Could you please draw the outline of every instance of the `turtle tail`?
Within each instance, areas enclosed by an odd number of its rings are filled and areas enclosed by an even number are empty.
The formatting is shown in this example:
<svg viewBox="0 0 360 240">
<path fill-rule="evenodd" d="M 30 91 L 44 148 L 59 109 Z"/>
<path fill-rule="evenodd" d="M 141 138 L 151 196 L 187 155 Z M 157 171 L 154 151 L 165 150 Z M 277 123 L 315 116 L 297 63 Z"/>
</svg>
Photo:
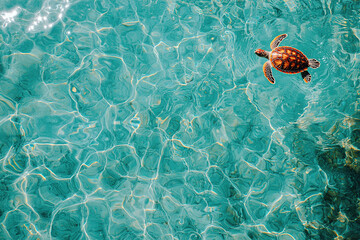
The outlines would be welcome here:
<svg viewBox="0 0 360 240">
<path fill-rule="evenodd" d="M 309 59 L 309 65 L 310 67 L 315 69 L 319 67 L 320 66 L 320 62 L 315 59 Z"/>
</svg>

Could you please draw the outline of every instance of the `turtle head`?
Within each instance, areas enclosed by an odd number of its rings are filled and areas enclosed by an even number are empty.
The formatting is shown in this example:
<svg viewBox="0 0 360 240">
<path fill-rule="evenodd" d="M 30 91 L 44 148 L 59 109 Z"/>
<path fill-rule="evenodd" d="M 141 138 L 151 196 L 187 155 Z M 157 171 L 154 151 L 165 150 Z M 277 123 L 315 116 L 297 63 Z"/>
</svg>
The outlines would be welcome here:
<svg viewBox="0 0 360 240">
<path fill-rule="evenodd" d="M 269 54 L 267 51 L 261 49 L 257 49 L 255 52 L 255 54 L 259 56 L 259 57 L 263 57 L 268 58 Z"/>
</svg>

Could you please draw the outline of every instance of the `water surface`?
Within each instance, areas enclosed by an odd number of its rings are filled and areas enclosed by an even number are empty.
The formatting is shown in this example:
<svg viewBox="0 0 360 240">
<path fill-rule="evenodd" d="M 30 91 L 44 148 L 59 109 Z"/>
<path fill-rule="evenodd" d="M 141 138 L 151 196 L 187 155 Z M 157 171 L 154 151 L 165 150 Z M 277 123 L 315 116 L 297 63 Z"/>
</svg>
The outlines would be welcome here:
<svg viewBox="0 0 360 240">
<path fill-rule="evenodd" d="M 5 0 L 0 2 L 0 224 L 0 239 L 290 239 L 360 239 L 359 207 L 360 141 L 359 87 L 360 49 L 360 1 L 303 0 L 241 1 L 117 0 Z M 308 70 L 312 75 L 312 83 L 305 83 L 299 74 L 290 75 L 273 70 L 276 85 L 270 84 L 263 75 L 262 66 L 266 60 L 255 55 L 253 51 L 259 47 L 269 51 L 271 39 L 283 33 L 289 35 L 280 45 L 295 47 L 309 57 L 320 61 L 321 68 Z"/>
</svg>

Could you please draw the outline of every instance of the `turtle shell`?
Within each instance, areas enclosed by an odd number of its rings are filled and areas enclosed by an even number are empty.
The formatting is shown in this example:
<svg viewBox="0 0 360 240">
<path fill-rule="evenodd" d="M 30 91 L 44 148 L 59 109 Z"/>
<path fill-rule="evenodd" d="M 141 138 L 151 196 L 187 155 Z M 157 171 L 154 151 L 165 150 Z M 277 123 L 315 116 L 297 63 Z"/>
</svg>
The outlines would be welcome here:
<svg viewBox="0 0 360 240">
<path fill-rule="evenodd" d="M 294 48 L 286 46 L 282 46 L 280 47 L 274 48 L 270 54 L 270 61 L 273 67 L 282 72 L 290 74 L 295 74 L 301 72 L 306 71 L 309 66 L 309 63 L 307 57 L 300 51 Z"/>
</svg>

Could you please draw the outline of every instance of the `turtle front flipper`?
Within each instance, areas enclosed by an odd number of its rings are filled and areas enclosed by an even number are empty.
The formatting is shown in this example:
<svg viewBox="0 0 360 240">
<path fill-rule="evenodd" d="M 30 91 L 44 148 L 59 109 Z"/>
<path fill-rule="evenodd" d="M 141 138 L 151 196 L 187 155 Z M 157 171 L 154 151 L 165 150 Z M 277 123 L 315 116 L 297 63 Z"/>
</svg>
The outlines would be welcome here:
<svg viewBox="0 0 360 240">
<path fill-rule="evenodd" d="M 265 77 L 269 80 L 269 82 L 273 84 L 275 83 L 275 79 L 274 79 L 272 74 L 271 65 L 270 61 L 268 61 L 263 65 L 263 69 Z"/>
<path fill-rule="evenodd" d="M 304 81 L 307 83 L 311 81 L 311 74 L 307 71 L 303 71 L 305 72 L 301 72 L 301 75 Z"/>
<path fill-rule="evenodd" d="M 270 46 L 272 50 L 279 46 L 279 45 L 283 39 L 285 39 L 287 36 L 287 34 L 283 34 L 281 35 L 280 35 L 274 38 L 275 39 L 271 42 Z"/>
</svg>

